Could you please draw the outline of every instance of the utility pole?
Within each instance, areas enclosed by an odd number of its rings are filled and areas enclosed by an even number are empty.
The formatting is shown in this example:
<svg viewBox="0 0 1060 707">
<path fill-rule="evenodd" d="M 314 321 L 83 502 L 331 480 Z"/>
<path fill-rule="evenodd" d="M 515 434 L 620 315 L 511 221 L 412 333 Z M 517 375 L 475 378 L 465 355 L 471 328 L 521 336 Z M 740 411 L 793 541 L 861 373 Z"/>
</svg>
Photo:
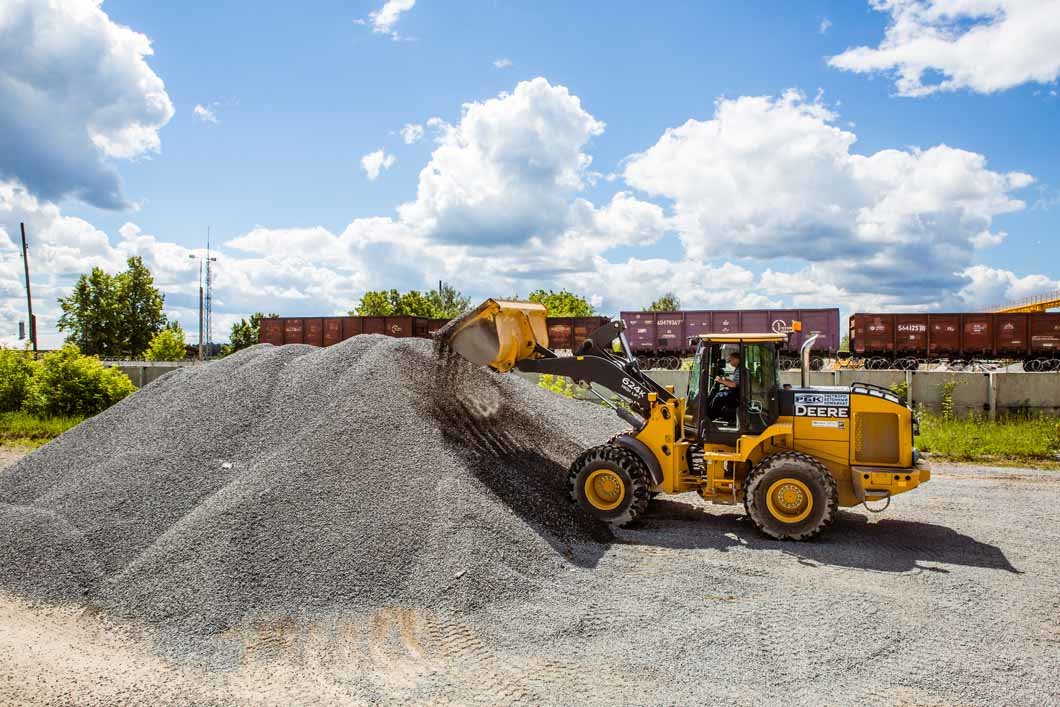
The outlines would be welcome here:
<svg viewBox="0 0 1060 707">
<path fill-rule="evenodd" d="M 28 261 L 28 249 L 25 224 L 20 222 L 21 235 L 24 265 L 26 284 L 27 303 L 28 313 L 29 336 L 33 351 L 36 353 L 38 349 L 36 319 L 33 314 L 30 278 L 30 273 Z"/>
</svg>

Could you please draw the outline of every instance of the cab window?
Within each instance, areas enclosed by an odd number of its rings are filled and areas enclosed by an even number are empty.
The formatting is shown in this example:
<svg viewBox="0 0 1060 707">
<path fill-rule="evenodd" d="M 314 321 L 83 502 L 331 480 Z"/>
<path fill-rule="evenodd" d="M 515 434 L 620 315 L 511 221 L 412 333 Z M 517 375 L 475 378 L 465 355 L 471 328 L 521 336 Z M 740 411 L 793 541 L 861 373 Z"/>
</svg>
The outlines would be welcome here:
<svg viewBox="0 0 1060 707">
<path fill-rule="evenodd" d="M 771 344 L 745 344 L 744 349 L 744 366 L 746 374 L 746 406 L 749 431 L 754 434 L 764 431 L 775 418 L 774 412 L 776 393 L 779 383 L 775 347 Z"/>
</svg>

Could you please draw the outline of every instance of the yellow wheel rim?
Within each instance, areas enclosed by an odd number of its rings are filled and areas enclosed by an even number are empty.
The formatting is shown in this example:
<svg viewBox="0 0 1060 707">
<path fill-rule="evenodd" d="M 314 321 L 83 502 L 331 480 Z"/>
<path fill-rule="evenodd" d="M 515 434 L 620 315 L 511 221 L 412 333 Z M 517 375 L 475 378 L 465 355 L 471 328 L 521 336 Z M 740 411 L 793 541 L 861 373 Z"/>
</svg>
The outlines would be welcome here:
<svg viewBox="0 0 1060 707">
<path fill-rule="evenodd" d="M 586 478 L 584 485 L 585 497 L 594 508 L 604 511 L 612 510 L 621 505 L 625 495 L 625 486 L 621 478 L 614 471 L 607 469 L 598 469 L 590 473 Z"/>
<path fill-rule="evenodd" d="M 773 483 L 769 488 L 767 494 L 767 506 L 770 513 L 775 519 L 785 523 L 799 523 L 809 516 L 813 508 L 813 496 L 809 488 L 803 481 L 792 478 L 783 478 Z"/>
</svg>

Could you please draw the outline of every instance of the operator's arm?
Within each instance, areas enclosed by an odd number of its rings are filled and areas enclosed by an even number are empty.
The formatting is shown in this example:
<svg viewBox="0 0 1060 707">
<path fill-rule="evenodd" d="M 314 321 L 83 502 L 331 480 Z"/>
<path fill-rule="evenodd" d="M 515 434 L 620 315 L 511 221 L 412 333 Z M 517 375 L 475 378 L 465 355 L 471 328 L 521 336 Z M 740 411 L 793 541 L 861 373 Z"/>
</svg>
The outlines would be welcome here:
<svg viewBox="0 0 1060 707">
<path fill-rule="evenodd" d="M 714 381 L 730 389 L 734 389 L 738 387 L 738 384 L 735 380 L 719 375 L 714 378 Z"/>
</svg>

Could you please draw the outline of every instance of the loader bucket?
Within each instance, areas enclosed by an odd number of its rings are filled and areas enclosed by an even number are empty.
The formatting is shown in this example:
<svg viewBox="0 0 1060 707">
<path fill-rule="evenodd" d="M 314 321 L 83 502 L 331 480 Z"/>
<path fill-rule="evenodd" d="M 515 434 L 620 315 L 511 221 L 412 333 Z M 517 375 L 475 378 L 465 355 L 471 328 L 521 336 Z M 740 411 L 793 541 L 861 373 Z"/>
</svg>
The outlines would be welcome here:
<svg viewBox="0 0 1060 707">
<path fill-rule="evenodd" d="M 486 365 L 500 372 L 509 372 L 519 360 L 533 357 L 537 344 L 547 348 L 548 342 L 546 320 L 547 310 L 542 304 L 488 299 L 472 311 L 454 320 L 438 331 L 436 336 L 462 357 L 478 365 Z"/>
</svg>

